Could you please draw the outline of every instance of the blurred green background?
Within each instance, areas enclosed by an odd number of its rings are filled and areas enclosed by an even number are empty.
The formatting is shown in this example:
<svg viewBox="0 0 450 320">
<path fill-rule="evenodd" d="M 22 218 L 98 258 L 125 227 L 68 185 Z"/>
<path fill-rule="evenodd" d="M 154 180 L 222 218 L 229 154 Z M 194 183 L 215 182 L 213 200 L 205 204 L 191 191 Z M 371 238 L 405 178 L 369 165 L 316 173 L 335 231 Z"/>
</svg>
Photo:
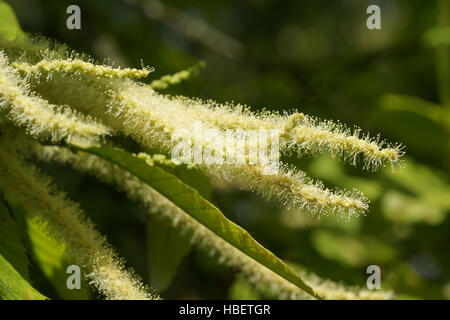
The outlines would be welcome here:
<svg viewBox="0 0 450 320">
<path fill-rule="evenodd" d="M 389 168 L 376 173 L 363 171 L 326 156 L 285 159 L 315 178 L 322 179 L 328 187 L 355 188 L 364 192 L 372 202 L 367 216 L 349 219 L 332 217 L 313 218 L 308 213 L 285 210 L 275 203 L 269 203 L 251 194 L 224 187 L 213 188 L 212 201 L 231 219 L 249 231 L 257 240 L 284 260 L 312 271 L 323 277 L 353 285 L 365 286 L 367 265 L 378 264 L 382 271 L 382 288 L 395 290 L 399 298 L 450 299 L 450 188 L 449 184 L 450 162 L 449 152 L 450 112 L 450 7 L 447 1 L 394 0 L 390 1 L 284 1 L 280 0 L 218 1 L 89 0 L 83 1 L 49 0 L 6 0 L 14 9 L 25 31 L 46 36 L 68 44 L 73 49 L 90 54 L 100 61 L 109 58 L 122 66 L 139 67 L 142 63 L 156 68 L 147 81 L 190 67 L 200 60 L 206 61 L 206 69 L 188 81 L 166 89 L 166 93 L 248 104 L 252 110 L 289 110 L 296 108 L 308 114 L 361 127 L 365 132 L 380 133 L 383 139 L 404 144 L 406 153 L 404 166 L 394 172 Z M 89 177 L 81 176 L 70 169 L 47 165 L 44 169 L 86 210 L 99 229 L 147 282 L 152 258 L 147 258 L 146 217 L 143 208 L 128 202 L 124 196 Z M 194 249 L 183 261 L 171 284 L 160 293 L 166 299 L 221 299 L 264 298 L 205 252 Z M 79 4 L 82 15 L 82 30 L 66 29 L 66 9 L 69 4 Z M 368 30 L 366 8 L 373 3 L 381 7 L 381 30 Z M 60 297 L 35 269 L 35 279 L 47 288 L 43 293 L 51 297 Z"/>
</svg>

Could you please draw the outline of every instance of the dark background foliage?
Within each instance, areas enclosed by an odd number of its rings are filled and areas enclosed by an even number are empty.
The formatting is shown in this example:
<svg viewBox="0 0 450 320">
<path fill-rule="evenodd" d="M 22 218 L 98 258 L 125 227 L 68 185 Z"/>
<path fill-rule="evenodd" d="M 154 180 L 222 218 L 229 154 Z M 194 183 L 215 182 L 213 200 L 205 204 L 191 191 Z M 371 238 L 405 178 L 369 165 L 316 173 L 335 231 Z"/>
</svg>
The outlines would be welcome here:
<svg viewBox="0 0 450 320">
<path fill-rule="evenodd" d="M 123 66 L 139 67 L 142 63 L 156 68 L 147 81 L 188 68 L 200 60 L 206 61 L 206 69 L 190 80 L 170 88 L 166 93 L 247 104 L 255 111 L 263 108 L 281 111 L 296 108 L 308 114 L 361 127 L 365 132 L 380 133 L 384 140 L 404 143 L 407 154 L 405 167 L 394 174 L 389 169 L 376 173 L 362 171 L 324 156 L 287 159 L 331 187 L 357 188 L 365 192 L 372 202 L 368 216 L 349 219 L 332 217 L 312 218 L 306 212 L 288 211 L 250 194 L 227 188 L 215 188 L 211 199 L 226 215 L 249 231 L 258 241 L 285 260 L 313 271 L 323 277 L 365 287 L 367 265 L 376 264 L 382 268 L 382 288 L 395 290 L 403 298 L 450 298 L 449 212 L 450 206 L 448 141 L 450 105 L 446 97 L 450 91 L 445 80 L 449 73 L 447 47 L 430 45 L 426 35 L 428 30 L 436 27 L 439 13 L 445 26 L 445 4 L 436 1 L 402 0 L 378 1 L 283 1 L 277 0 L 251 1 L 126 1 L 6 0 L 14 9 L 25 31 L 58 40 L 101 61 L 108 58 Z M 124 196 L 90 178 L 60 167 L 44 166 L 73 199 L 79 201 L 100 230 L 144 279 L 148 280 L 146 252 L 146 223 L 143 209 L 127 201 Z M 206 253 L 195 249 L 184 259 L 171 285 L 161 295 L 167 298 L 261 298 L 242 281 L 237 281 L 233 271 L 219 265 Z M 74 2 L 82 8 L 82 30 L 66 29 L 66 7 Z M 372 3 L 381 7 L 382 30 L 368 30 L 366 9 Z M 442 112 L 438 119 L 430 119 L 428 105 Z M 35 269 L 35 281 L 46 283 Z M 57 297 L 49 285 L 46 294 Z"/>
</svg>

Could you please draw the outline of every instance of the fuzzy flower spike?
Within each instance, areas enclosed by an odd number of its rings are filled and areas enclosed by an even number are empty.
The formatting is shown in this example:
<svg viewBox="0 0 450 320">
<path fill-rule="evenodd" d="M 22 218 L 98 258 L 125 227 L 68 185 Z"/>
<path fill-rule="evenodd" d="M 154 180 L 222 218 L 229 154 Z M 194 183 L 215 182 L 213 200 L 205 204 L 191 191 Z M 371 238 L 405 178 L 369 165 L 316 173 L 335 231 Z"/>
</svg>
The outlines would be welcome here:
<svg viewBox="0 0 450 320">
<path fill-rule="evenodd" d="M 260 129 L 279 130 L 279 146 L 274 146 L 270 140 L 267 149 L 278 148 L 281 153 L 295 152 L 299 155 L 327 152 L 356 164 L 359 158 L 363 159 L 365 168 L 376 169 L 388 163 L 393 166 L 399 162 L 402 152 L 400 147 L 387 145 L 365 135 L 361 135 L 359 129 L 353 132 L 339 123 L 318 120 L 298 112 L 282 114 L 266 112 L 254 113 L 243 105 L 219 104 L 213 101 L 205 101 L 159 94 L 151 86 L 134 81 L 129 77 L 138 77 L 138 74 L 121 77 L 116 69 L 106 71 L 99 66 L 92 65 L 91 59 L 83 63 L 81 56 L 72 53 L 67 60 L 61 59 L 61 53 L 48 51 L 44 59 L 34 64 L 22 61 L 13 65 L 27 78 L 34 78 L 39 81 L 30 81 L 32 88 L 46 98 L 59 104 L 68 105 L 99 120 L 116 132 L 133 138 L 144 146 L 165 154 L 170 154 L 174 146 L 173 136 L 180 131 L 186 132 L 186 137 L 192 139 L 194 135 L 196 122 L 201 122 L 205 129 L 224 131 L 231 129 L 247 132 Z M 365 213 L 368 208 L 368 201 L 360 192 L 326 188 L 320 181 L 312 181 L 302 172 L 281 163 L 276 174 L 265 175 L 266 168 L 265 164 L 254 164 L 247 158 L 244 163 L 227 165 L 225 157 L 223 164 L 199 163 L 194 164 L 207 174 L 230 182 L 242 189 L 255 192 L 269 199 L 274 199 L 289 207 L 299 207 L 307 209 L 312 215 L 332 213 L 354 216 Z M 213 147 L 222 147 L 204 136 L 196 136 L 196 142 L 204 150 Z M 236 134 L 237 141 L 235 145 L 229 146 L 233 154 L 237 154 L 247 138 Z M 76 86 L 83 94 L 83 98 L 71 89 Z M 47 77 L 40 76 L 47 73 Z"/>
<path fill-rule="evenodd" d="M 0 50 L 0 110 L 5 112 L 8 118 L 19 126 L 25 127 L 28 133 L 36 137 L 45 138 L 49 138 L 54 142 L 58 142 L 63 140 L 69 143 L 84 144 L 91 144 L 99 141 L 103 137 L 110 134 L 110 130 L 105 126 L 94 121 L 91 117 L 83 115 L 67 106 L 62 106 L 54 105 L 32 93 L 28 84 L 20 78 L 14 68 L 9 65 L 7 58 L 4 53 Z"/>
</svg>

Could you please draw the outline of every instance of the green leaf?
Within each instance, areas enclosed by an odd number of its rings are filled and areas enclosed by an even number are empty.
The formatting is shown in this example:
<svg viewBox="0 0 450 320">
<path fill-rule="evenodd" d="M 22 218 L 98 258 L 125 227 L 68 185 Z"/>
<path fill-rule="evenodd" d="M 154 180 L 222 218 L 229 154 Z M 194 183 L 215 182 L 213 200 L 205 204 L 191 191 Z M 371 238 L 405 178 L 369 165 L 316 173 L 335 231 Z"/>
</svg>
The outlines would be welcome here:
<svg viewBox="0 0 450 320">
<path fill-rule="evenodd" d="M 405 164 L 403 168 L 397 172 L 392 172 L 392 170 L 386 169 L 383 171 L 384 175 L 406 190 L 418 196 L 425 197 L 436 203 L 436 204 L 442 206 L 446 210 L 450 210 L 450 187 L 446 179 L 445 173 L 431 168 L 416 161 L 410 157 L 405 157 Z"/>
<path fill-rule="evenodd" d="M 436 116 L 433 111 L 437 108 L 442 108 L 417 98 L 412 99 L 408 98 L 404 99 L 397 95 L 389 95 L 383 97 L 380 102 L 380 108 L 373 111 L 372 118 L 380 128 L 383 128 L 384 134 L 393 136 L 404 145 L 407 146 L 408 153 L 415 153 L 420 154 L 428 158 L 442 159 L 442 154 L 446 153 L 448 149 L 446 135 L 446 128 L 443 124 L 447 122 L 445 112 L 438 116 L 443 118 L 439 122 L 435 120 Z M 430 112 L 426 117 L 420 110 L 421 108 L 425 113 Z M 414 108 L 408 106 L 414 104 Z"/>
<path fill-rule="evenodd" d="M 229 299 L 232 300 L 260 300 L 261 298 L 259 294 L 254 290 L 255 289 L 243 279 L 239 278 L 239 279 L 235 280 L 233 284 L 230 286 L 229 293 Z"/>
<path fill-rule="evenodd" d="M 6 205 L 3 200 L 0 200 L 0 253 L 16 270 L 22 277 L 29 280 L 29 273 L 28 268 L 29 264 L 29 260 L 26 254 L 26 250 L 21 238 L 20 237 L 21 231 L 18 225 L 12 218 Z"/>
<path fill-rule="evenodd" d="M 438 224 L 444 222 L 450 207 L 450 188 L 446 180 L 445 174 L 415 161 L 411 158 L 405 156 L 405 164 L 402 169 L 394 173 L 390 170 L 384 170 L 384 175 L 398 186 L 400 190 L 388 190 L 385 195 L 381 203 L 385 215 L 389 220 L 404 223 L 413 223 L 422 222 L 430 224 Z"/>
<path fill-rule="evenodd" d="M 145 160 L 119 149 L 103 147 L 103 148 L 94 147 L 94 148 L 79 149 L 98 156 L 115 164 L 139 178 L 161 194 L 209 230 L 245 255 L 264 266 L 307 293 L 317 298 L 320 298 L 311 287 L 306 284 L 291 268 L 252 238 L 248 232 L 225 217 L 220 210 L 202 197 L 197 191 L 181 181 L 175 176 L 156 166 L 151 166 L 147 164 Z"/>
<path fill-rule="evenodd" d="M 344 265 L 352 267 L 363 267 L 371 263 L 383 265 L 391 261 L 396 255 L 393 248 L 374 237 L 362 235 L 351 235 L 331 230 L 325 230 L 319 229 L 312 232 L 311 241 L 313 246 L 319 254 L 328 259 L 337 261 Z"/>
<path fill-rule="evenodd" d="M 41 294 L 29 284 L 11 264 L 0 254 L 0 299 L 9 300 L 43 300 L 47 298 Z"/>
<path fill-rule="evenodd" d="M 311 175 L 318 179 L 330 181 L 334 185 L 348 189 L 356 188 L 365 194 L 369 199 L 371 201 L 378 199 L 383 190 L 381 185 L 376 181 L 370 179 L 354 176 L 346 173 L 343 167 L 339 163 L 337 159 L 322 155 L 313 160 L 309 168 Z"/>
<path fill-rule="evenodd" d="M 28 278 L 28 260 L 25 253 L 25 249 L 19 236 L 19 228 L 9 215 L 9 211 L 4 202 L 0 199 L 0 299 L 15 300 L 42 300 L 46 298 L 30 285 L 30 283 L 24 278 Z"/>
<path fill-rule="evenodd" d="M 149 165 L 153 165 L 157 166 L 161 168 L 165 171 L 178 177 L 181 181 L 190 186 L 199 192 L 202 197 L 208 200 L 212 199 L 211 198 L 211 183 L 209 177 L 204 174 L 190 165 L 182 164 L 175 164 L 173 161 L 167 160 L 165 156 L 157 154 L 152 156 L 147 155 L 149 154 L 139 153 L 138 157 L 146 160 Z"/>
<path fill-rule="evenodd" d="M 447 211 L 434 202 L 430 201 L 422 197 L 412 196 L 408 193 L 404 193 L 394 190 L 388 190 L 381 201 L 381 206 L 384 216 L 391 221 L 404 224 L 421 223 L 426 223 L 432 225 L 436 225 L 444 222 L 447 215 Z"/>
<path fill-rule="evenodd" d="M 15 40 L 20 37 L 25 37 L 25 35 L 21 28 L 19 23 L 12 8 L 8 4 L 3 1 L 0 1 L 0 37 L 7 41 L 11 41 Z"/>
<path fill-rule="evenodd" d="M 387 94 L 381 98 L 380 102 L 380 106 L 385 110 L 390 111 L 405 111 L 417 114 L 429 119 L 447 128 L 450 128 L 450 113 L 445 108 L 441 106 L 425 100 L 415 97 L 406 95 L 394 94 Z"/>
<path fill-rule="evenodd" d="M 435 27 L 428 30 L 424 33 L 423 38 L 423 42 L 427 45 L 433 47 L 443 46 L 447 46 L 450 45 L 450 27 L 446 26 L 442 26 L 444 27 Z"/>
<path fill-rule="evenodd" d="M 166 219 L 159 219 L 156 216 L 150 215 L 147 222 L 147 257 L 148 273 L 151 285 L 156 291 L 161 292 L 170 285 L 179 265 L 182 261 L 184 257 L 188 255 L 192 248 L 192 243 L 188 237 L 177 232 L 173 232 L 173 228 Z M 163 155 L 150 155 L 141 153 L 138 157 L 144 159 L 150 165 L 155 165 L 172 174 L 199 192 L 201 196 L 209 200 L 211 199 L 211 183 L 207 176 L 191 167 L 184 164 L 176 164 L 172 161 L 168 161 Z"/>
<path fill-rule="evenodd" d="M 182 259 L 188 254 L 192 246 L 190 241 L 187 236 L 177 232 L 173 232 L 173 228 L 170 222 L 165 219 L 159 219 L 154 215 L 149 215 L 147 223 L 147 250 L 148 270 L 150 283 L 155 290 L 160 292 L 166 289 L 170 284 Z"/>
<path fill-rule="evenodd" d="M 438 45 L 436 49 L 436 60 L 437 64 L 436 67 L 438 83 L 439 94 L 442 102 L 447 108 L 450 104 L 450 92 L 449 88 L 450 84 L 450 75 L 449 71 L 450 65 L 450 51 L 448 45 Z M 450 6 L 448 0 L 439 0 L 437 4 L 437 23 L 439 28 L 445 29 L 450 27 Z"/>
</svg>

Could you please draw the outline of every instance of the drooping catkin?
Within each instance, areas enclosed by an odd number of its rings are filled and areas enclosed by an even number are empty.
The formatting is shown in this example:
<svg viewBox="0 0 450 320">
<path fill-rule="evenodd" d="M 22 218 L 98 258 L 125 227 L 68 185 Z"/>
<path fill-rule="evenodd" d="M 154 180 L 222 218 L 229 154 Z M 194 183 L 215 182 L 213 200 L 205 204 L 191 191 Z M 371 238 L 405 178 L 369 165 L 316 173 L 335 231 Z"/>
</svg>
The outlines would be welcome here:
<svg viewBox="0 0 450 320">
<path fill-rule="evenodd" d="M 363 161 L 363 168 L 375 170 L 387 164 L 393 167 L 398 163 L 403 153 L 401 145 L 392 145 L 384 141 L 380 141 L 380 137 L 372 138 L 367 134 L 361 134 L 361 129 L 357 128 L 352 131 L 343 124 L 330 121 L 323 121 L 307 116 L 298 119 L 290 129 L 286 131 L 286 139 L 287 145 L 300 153 L 316 154 L 326 151 L 335 156 L 340 156 L 348 161 L 355 166 L 360 155 Z"/>
<path fill-rule="evenodd" d="M 296 149 L 298 155 L 307 154 L 314 155 L 328 151 L 332 156 L 341 156 L 344 160 L 348 160 L 351 164 L 355 165 L 359 156 L 362 160 L 364 168 L 375 170 L 387 164 L 393 166 L 397 164 L 403 154 L 401 145 L 392 145 L 380 140 L 380 138 L 371 138 L 368 134 L 362 135 L 361 130 L 357 128 L 352 131 L 343 124 L 330 121 L 322 121 L 299 112 L 286 113 L 281 115 L 273 112 L 264 111 L 258 114 L 252 113 L 248 107 L 240 105 L 220 104 L 210 100 L 206 101 L 181 97 L 175 97 L 176 103 L 184 105 L 186 112 L 196 119 L 223 130 L 230 129 L 256 130 L 262 128 L 268 130 L 281 129 L 280 151 L 287 154 Z"/>
<path fill-rule="evenodd" d="M 326 215 L 331 213 L 349 217 L 356 216 L 367 213 L 369 200 L 362 193 L 355 189 L 350 191 L 340 190 L 339 189 L 331 190 L 327 188 L 319 181 L 314 181 L 307 177 L 305 173 L 286 166 L 279 168 L 278 173 L 268 175 L 261 173 L 265 168 L 258 166 L 239 166 L 215 165 L 208 168 L 208 173 L 235 183 L 243 190 L 251 191 L 262 196 L 267 199 L 277 200 L 287 208 L 303 208 L 313 215 Z"/>
<path fill-rule="evenodd" d="M 117 78 L 143 78 L 148 76 L 152 69 L 146 68 L 139 69 L 131 68 L 113 68 L 109 66 L 102 65 L 98 65 L 78 59 L 74 59 L 70 58 L 65 60 L 58 59 L 50 60 L 44 59 L 35 64 L 30 64 L 26 62 L 16 62 L 12 64 L 15 69 L 24 74 L 43 74 L 51 77 L 52 74 L 56 72 L 70 74 L 76 76 L 82 74 L 94 77 Z"/>
<path fill-rule="evenodd" d="M 165 75 L 158 79 L 151 81 L 150 85 L 153 89 L 162 90 L 166 89 L 172 85 L 178 84 L 189 79 L 193 75 L 198 73 L 201 68 L 202 70 L 205 66 L 205 63 L 202 61 L 189 68 L 185 70 L 180 71 L 170 75 Z"/>
<path fill-rule="evenodd" d="M 73 110 L 70 107 L 54 105 L 32 93 L 27 85 L 8 64 L 8 60 L 4 53 L 0 50 L 0 110 L 5 111 L 8 118 L 16 124 L 25 127 L 27 132 L 36 137 L 49 138 L 54 142 L 65 141 L 69 143 L 86 144 L 92 144 L 97 142 L 110 133 L 110 130 L 105 126 L 96 122 L 91 118 Z"/>
<path fill-rule="evenodd" d="M 78 205 L 66 199 L 65 195 L 54 187 L 49 178 L 41 175 L 33 165 L 26 163 L 3 143 L 0 149 L 0 187 L 7 202 L 15 206 L 23 208 L 28 214 L 36 215 L 44 221 L 49 228 L 50 234 L 64 241 L 67 245 L 68 254 L 72 260 L 83 268 L 90 283 L 96 287 L 107 299 L 158 299 L 156 295 L 149 293 L 147 288 L 143 286 L 138 278 L 130 271 L 125 270 L 123 261 L 119 258 L 103 237 L 95 230 L 93 225 L 81 210 Z"/>
</svg>

